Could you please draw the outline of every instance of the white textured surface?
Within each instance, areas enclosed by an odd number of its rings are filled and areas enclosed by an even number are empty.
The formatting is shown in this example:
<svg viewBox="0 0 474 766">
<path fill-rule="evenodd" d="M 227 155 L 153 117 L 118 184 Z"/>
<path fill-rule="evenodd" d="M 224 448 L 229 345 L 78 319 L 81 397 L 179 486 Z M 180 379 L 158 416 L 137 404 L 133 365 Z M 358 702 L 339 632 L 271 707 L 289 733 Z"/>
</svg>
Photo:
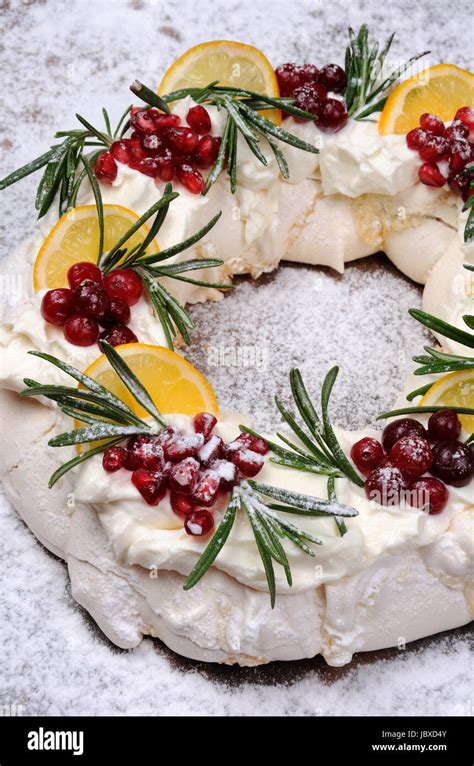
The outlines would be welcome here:
<svg viewBox="0 0 474 766">
<path fill-rule="evenodd" d="M 446 638 L 435 638 L 402 652 L 379 653 L 370 665 L 365 657 L 351 669 L 329 670 L 318 660 L 249 671 L 207 668 L 176 658 L 148 640 L 135 652 L 119 652 L 108 644 L 70 598 L 62 564 L 44 552 L 5 502 L 1 507 L 4 550 L 1 555 L 3 652 L 1 702 L 23 705 L 25 713 L 46 713 L 251 714 L 257 709 L 266 714 L 469 714 L 468 631 Z M 402 57 L 432 46 L 431 64 L 445 59 L 468 66 L 469 30 L 454 13 L 446 20 L 442 3 L 402 2 L 380 11 L 377 2 L 301 3 L 288 14 L 288 4 L 242 1 L 232 10 L 229 2 L 167 2 L 90 2 L 77 0 L 73 2 L 8 2 L 2 15 L 6 81 L 2 96 L 11 118 L 4 121 L 0 135 L 3 174 L 46 149 L 55 128 L 73 126 L 75 110 L 97 121 L 103 104 L 116 116 L 128 101 L 127 84 L 135 76 L 152 85 L 177 54 L 202 39 L 232 37 L 260 45 L 275 64 L 288 60 L 341 61 L 347 22 L 355 26 L 366 19 L 380 39 L 396 28 L 399 33 L 394 55 Z M 329 364 L 338 359 L 348 371 L 336 412 L 351 403 L 348 426 L 363 424 L 361 401 L 370 419 L 392 400 L 410 356 L 422 342 L 421 332 L 404 321 L 406 306 L 420 303 L 416 288 L 391 274 L 382 278 L 381 267 L 373 260 L 368 274 L 351 267 L 347 286 L 330 278 L 346 308 L 348 292 L 361 298 L 360 278 L 378 279 L 390 305 L 383 308 L 402 329 L 400 342 L 387 359 L 374 360 L 370 315 L 360 333 L 366 338 L 353 350 L 340 329 L 331 346 L 317 346 L 324 313 L 313 312 L 309 338 L 304 316 L 304 300 L 292 305 L 284 295 L 293 296 L 298 277 L 305 283 L 304 298 L 315 306 L 307 284 L 309 275 L 326 289 L 327 272 L 286 268 L 259 292 L 249 285 L 223 304 L 195 309 L 199 337 L 205 339 L 212 321 L 220 330 L 214 341 L 219 350 L 230 336 L 230 347 L 264 347 L 273 354 L 273 339 L 265 336 L 264 326 L 279 315 L 284 339 L 289 337 L 282 313 L 295 323 L 295 334 L 305 337 L 305 350 L 315 358 L 296 353 L 284 343 L 265 368 L 213 366 L 202 345 L 191 357 L 209 372 L 223 398 L 232 396 L 234 406 L 245 408 L 246 403 L 261 409 L 261 427 L 271 423 L 270 395 L 283 386 L 288 367 L 297 361 L 316 382 Z M 4 251 L 32 230 L 32 196 L 37 181 L 34 176 L 0 196 L 1 246 Z M 388 340 L 393 337 L 383 312 L 376 330 Z M 438 36 L 439 12 L 444 14 L 443 37 Z M 247 393 L 257 377 L 258 398 Z M 393 299 L 395 290 L 403 290 L 402 302 Z M 256 317 L 263 337 L 255 338 Z M 367 359 L 364 376 L 356 375 Z"/>
</svg>

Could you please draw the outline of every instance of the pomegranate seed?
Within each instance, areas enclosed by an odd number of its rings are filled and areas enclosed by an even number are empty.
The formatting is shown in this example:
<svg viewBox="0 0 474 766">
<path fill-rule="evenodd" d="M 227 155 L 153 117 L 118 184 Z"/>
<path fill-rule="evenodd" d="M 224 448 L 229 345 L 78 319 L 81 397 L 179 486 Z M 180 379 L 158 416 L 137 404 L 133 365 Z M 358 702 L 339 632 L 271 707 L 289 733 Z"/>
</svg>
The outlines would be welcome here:
<svg viewBox="0 0 474 766">
<path fill-rule="evenodd" d="M 118 446 L 114 446 L 106 449 L 103 455 L 102 464 L 105 471 L 110 473 L 115 472 L 124 467 L 127 456 L 127 451 L 125 448 Z"/>
<path fill-rule="evenodd" d="M 133 160 L 129 163 L 131 168 L 138 171 L 143 174 L 154 178 L 158 177 L 160 171 L 160 167 L 158 162 L 156 158 L 152 156 L 146 156 L 139 160 Z"/>
<path fill-rule="evenodd" d="M 134 332 L 128 327 L 124 325 L 116 325 L 103 331 L 100 335 L 100 340 L 104 340 L 112 346 L 116 346 L 131 343 L 137 343 L 138 339 Z"/>
<path fill-rule="evenodd" d="M 192 512 L 194 507 L 193 503 L 189 497 L 185 495 L 175 492 L 170 492 L 170 503 L 173 511 L 179 515 L 186 515 Z"/>
<path fill-rule="evenodd" d="M 422 477 L 417 479 L 411 484 L 409 497 L 409 501 L 411 505 L 427 512 L 432 515 L 440 513 L 446 505 L 449 497 L 448 491 L 445 485 L 439 480 L 435 478 Z"/>
<path fill-rule="evenodd" d="M 213 506 L 216 500 L 220 485 L 220 479 L 217 473 L 211 469 L 209 469 L 201 473 L 193 490 L 191 496 L 194 503 L 206 507 Z"/>
<path fill-rule="evenodd" d="M 80 285 L 84 280 L 89 280 L 98 284 L 102 284 L 102 272 L 96 265 L 90 262 L 78 262 L 69 268 L 67 274 L 68 282 L 71 288 L 74 289 Z"/>
<path fill-rule="evenodd" d="M 465 139 L 469 138 L 470 132 L 469 127 L 459 120 L 454 120 L 451 124 L 446 130 L 445 135 L 449 143 L 453 140 L 461 139 Z"/>
<path fill-rule="evenodd" d="M 345 71 L 339 66 L 335 64 L 327 64 L 319 71 L 319 82 L 329 91 L 339 93 L 343 91 L 347 84 L 347 76 Z"/>
<path fill-rule="evenodd" d="M 97 158 L 94 167 L 94 171 L 97 179 L 106 183 L 112 183 L 115 179 L 117 175 L 117 166 L 114 157 L 108 152 L 102 152 Z"/>
<path fill-rule="evenodd" d="M 202 465 L 208 466 L 222 455 L 223 447 L 223 443 L 222 438 L 216 435 L 212 435 L 203 445 L 198 451 L 197 456 Z"/>
<path fill-rule="evenodd" d="M 395 467 L 399 469 L 406 478 L 417 478 L 427 471 L 431 466 L 433 458 L 431 448 L 428 442 L 423 438 L 415 434 L 402 437 L 391 449 L 389 455 L 390 461 Z"/>
<path fill-rule="evenodd" d="M 201 167 L 211 167 L 215 162 L 217 158 L 220 146 L 221 140 L 219 137 L 214 137 L 210 135 L 206 135 L 201 137 L 195 150 L 193 156 L 197 164 Z"/>
<path fill-rule="evenodd" d="M 84 347 L 92 345 L 97 342 L 99 334 L 99 327 L 96 320 L 80 315 L 75 314 L 69 317 L 64 324 L 64 335 L 67 341 L 75 345 Z"/>
<path fill-rule="evenodd" d="M 261 455 L 267 454 L 269 450 L 268 446 L 265 440 L 260 437 L 255 436 L 249 433 L 243 432 L 233 441 L 226 445 L 226 452 L 231 453 L 235 450 L 239 450 L 243 448 L 249 449 Z"/>
<path fill-rule="evenodd" d="M 185 162 L 184 164 L 178 165 L 176 169 L 176 173 L 179 180 L 191 194 L 201 194 L 204 188 L 204 180 L 200 172 Z"/>
<path fill-rule="evenodd" d="M 146 157 L 146 153 L 143 148 L 142 143 L 140 137 L 136 136 L 129 139 L 129 145 L 130 158 L 129 163 L 133 162 L 138 162 Z"/>
<path fill-rule="evenodd" d="M 163 476 L 157 473 L 153 473 L 143 468 L 139 468 L 132 473 L 131 481 L 142 496 L 149 505 L 156 506 L 164 497 L 166 490 L 166 485 L 163 479 Z"/>
<path fill-rule="evenodd" d="M 455 121 L 459 120 L 460 121 L 469 128 L 470 131 L 474 131 L 474 108 L 472 107 L 466 106 L 459 109 L 458 110 L 455 115 Z"/>
<path fill-rule="evenodd" d="M 323 87 L 317 83 L 306 83 L 294 91 L 294 96 L 295 100 L 294 105 L 298 108 L 313 114 L 318 117 L 322 114 L 323 108 L 326 101 L 327 95 Z M 296 120 L 300 122 L 304 122 L 306 118 L 295 117 Z"/>
<path fill-rule="evenodd" d="M 320 71 L 315 65 L 306 63 L 300 67 L 300 71 L 303 78 L 303 82 L 310 83 L 317 83 Z"/>
<path fill-rule="evenodd" d="M 238 469 L 236 465 L 230 461 L 224 459 L 220 459 L 213 462 L 210 467 L 218 476 L 220 480 L 220 488 L 224 490 L 231 490 L 238 482 Z"/>
<path fill-rule="evenodd" d="M 393 466 L 378 467 L 370 474 L 365 483 L 365 491 L 368 499 L 376 502 L 381 505 L 388 506 L 393 506 L 399 504 L 402 493 L 406 488 L 405 480 L 399 469 Z"/>
<path fill-rule="evenodd" d="M 456 173 L 463 169 L 474 156 L 471 144 L 466 139 L 457 139 L 459 140 L 452 141 L 450 147 L 450 152 L 449 167 L 451 171 Z"/>
<path fill-rule="evenodd" d="M 188 124 L 194 131 L 200 135 L 208 134 L 211 130 L 211 119 L 207 110 L 202 105 L 197 105 L 189 110 L 186 117 L 186 120 Z"/>
<path fill-rule="evenodd" d="M 162 472 L 164 465 L 164 454 L 162 446 L 159 444 L 156 438 L 146 435 L 139 435 L 130 439 L 127 445 L 129 454 L 127 464 L 137 468 L 145 468 L 151 471 L 157 471 Z"/>
<path fill-rule="evenodd" d="M 166 457 L 171 460 L 177 461 L 189 457 L 195 456 L 204 443 L 204 437 L 200 434 L 192 434 L 190 435 L 178 435 L 163 444 Z"/>
<path fill-rule="evenodd" d="M 469 176 L 461 171 L 460 173 L 456 174 L 451 174 L 448 178 L 448 184 L 450 189 L 455 192 L 462 196 L 464 200 L 466 199 L 470 189 L 470 183 Z"/>
<path fill-rule="evenodd" d="M 217 418 L 210 413 L 202 412 L 195 415 L 193 423 L 195 432 L 202 433 L 205 439 L 209 438 L 214 428 L 217 423 Z"/>
<path fill-rule="evenodd" d="M 104 317 L 108 310 L 110 302 L 109 297 L 101 284 L 86 279 L 77 286 L 74 291 L 74 299 L 77 310 L 81 315 L 100 320 Z"/>
<path fill-rule="evenodd" d="M 244 476 L 252 477 L 258 474 L 263 467 L 264 463 L 263 456 L 247 448 L 243 447 L 242 449 L 233 451 L 230 454 L 230 458 Z"/>
<path fill-rule="evenodd" d="M 197 146 L 199 139 L 198 134 L 189 128 L 181 127 L 169 129 L 165 135 L 165 139 L 172 151 L 178 155 L 184 155 L 193 151 Z"/>
<path fill-rule="evenodd" d="M 351 457 L 356 466 L 364 475 L 368 475 L 374 470 L 379 467 L 381 462 L 385 455 L 382 445 L 376 439 L 369 437 L 364 437 L 353 445 L 351 451 Z"/>
<path fill-rule="evenodd" d="M 104 317 L 99 322 L 105 327 L 112 327 L 118 325 L 125 325 L 129 322 L 131 315 L 130 307 L 123 300 L 116 298 L 112 298 L 109 302 L 109 306 Z"/>
<path fill-rule="evenodd" d="M 420 422 L 411 418 L 402 418 L 394 421 L 385 427 L 382 436 L 382 443 L 385 450 L 389 452 L 396 442 L 403 437 L 413 434 L 416 434 L 426 439 L 428 438 L 426 430 Z"/>
<path fill-rule="evenodd" d="M 144 137 L 142 141 L 142 145 L 145 150 L 149 153 L 153 155 L 158 153 L 164 150 L 164 145 L 162 139 L 156 134 L 151 134 Z"/>
<path fill-rule="evenodd" d="M 443 121 L 437 116 L 433 114 L 427 113 L 423 113 L 420 118 L 420 127 L 425 131 L 434 135 L 441 136 L 445 134 L 446 129 Z"/>
<path fill-rule="evenodd" d="M 175 128 L 181 125 L 181 120 L 179 116 L 174 114 L 161 114 L 157 112 L 153 116 L 156 129 L 159 132 L 165 130 L 169 128 Z"/>
<path fill-rule="evenodd" d="M 195 536 L 203 536 L 209 533 L 214 525 L 214 520 L 212 515 L 209 511 L 203 510 L 197 510 L 187 515 L 184 524 L 185 531 L 190 535 Z"/>
<path fill-rule="evenodd" d="M 145 134 L 151 134 L 155 132 L 156 127 L 154 112 L 152 109 L 142 109 L 132 108 L 130 121 L 132 126 L 138 133 Z"/>
<path fill-rule="evenodd" d="M 170 426 L 166 427 L 158 434 L 157 439 L 158 442 L 163 448 L 177 437 L 177 433 L 176 433 L 175 429 Z"/>
<path fill-rule="evenodd" d="M 435 164 L 424 163 L 424 164 L 420 166 L 418 173 L 419 179 L 423 184 L 433 187 L 440 188 L 446 183 L 446 179 Z"/>
<path fill-rule="evenodd" d="M 130 149 L 130 143 L 129 139 L 122 139 L 113 143 L 110 148 L 110 152 L 115 160 L 124 164 L 128 165 L 132 157 Z"/>
<path fill-rule="evenodd" d="M 174 464 L 169 472 L 168 478 L 168 482 L 171 490 L 184 494 L 191 494 L 196 484 L 199 475 L 200 465 L 196 459 L 192 457 L 186 457 L 186 458 Z"/>
<path fill-rule="evenodd" d="M 428 135 L 425 131 L 420 128 L 415 128 L 407 133 L 406 138 L 406 142 L 408 147 L 413 150 L 418 150 L 423 147 L 426 143 L 428 139 Z"/>
<path fill-rule="evenodd" d="M 129 306 L 135 305 L 141 298 L 143 291 L 143 284 L 139 276 L 132 269 L 115 269 L 104 277 L 104 286 L 106 291 L 110 298 L 118 298 L 124 301 Z"/>
<path fill-rule="evenodd" d="M 425 144 L 419 150 L 419 155 L 422 160 L 426 162 L 435 162 L 441 159 L 446 153 L 448 149 L 448 143 L 444 137 L 433 135 L 434 136 L 429 136 Z"/>
<path fill-rule="evenodd" d="M 473 475 L 474 461 L 473 452 L 469 447 L 462 443 L 457 441 L 444 441 L 436 445 L 433 449 L 433 462 L 431 470 L 432 474 L 442 480 L 447 484 L 460 487 L 469 483 Z"/>
<path fill-rule="evenodd" d="M 65 288 L 57 288 L 59 289 L 48 290 L 43 297 L 41 303 L 41 316 L 49 323 L 58 326 L 62 326 L 70 315 L 75 311 L 74 295 L 72 290 Z"/>
<path fill-rule="evenodd" d="M 161 180 L 165 182 L 171 181 L 173 178 L 175 169 L 174 166 L 173 156 L 171 152 L 167 147 L 160 154 L 156 156 L 156 160 L 158 167 L 158 175 Z"/>
<path fill-rule="evenodd" d="M 457 440 L 461 432 L 461 423 L 457 414 L 452 410 L 442 410 L 433 413 L 430 417 L 428 423 L 428 431 L 430 438 L 434 441 L 442 441 Z"/>
<path fill-rule="evenodd" d="M 346 124 L 348 119 L 348 115 L 345 107 L 343 103 L 335 99 L 328 98 L 325 103 L 321 114 L 317 122 L 318 128 L 324 132 L 328 133 L 337 132 L 343 128 Z"/>
<path fill-rule="evenodd" d="M 294 63 L 287 63 L 279 66 L 275 71 L 279 86 L 281 97 L 288 97 L 293 96 L 294 90 L 304 84 L 305 80 L 305 74 L 302 67 L 299 66 Z"/>
</svg>

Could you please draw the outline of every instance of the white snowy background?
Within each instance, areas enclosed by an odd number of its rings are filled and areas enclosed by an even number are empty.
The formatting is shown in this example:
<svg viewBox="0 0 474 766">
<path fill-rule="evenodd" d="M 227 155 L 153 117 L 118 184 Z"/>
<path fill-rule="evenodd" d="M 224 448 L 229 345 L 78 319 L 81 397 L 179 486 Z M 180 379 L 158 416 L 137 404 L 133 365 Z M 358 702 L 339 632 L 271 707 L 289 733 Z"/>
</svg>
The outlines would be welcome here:
<svg viewBox="0 0 474 766">
<path fill-rule="evenodd" d="M 111 645 L 71 597 L 65 566 L 38 543 L 5 499 L 0 497 L 0 627 L 1 635 L 0 704 L 27 714 L 108 714 L 277 715 L 470 715 L 473 675 L 469 660 L 469 628 L 421 641 L 405 649 L 359 656 L 349 668 L 331 669 L 320 659 L 250 669 L 206 666 L 179 658 L 159 643 L 146 639 L 136 651 L 120 651 Z M 174 58 L 196 42 L 221 38 L 237 39 L 259 46 L 275 65 L 287 61 L 342 62 L 348 24 L 355 27 L 366 21 L 379 41 L 397 30 L 393 54 L 398 61 L 420 50 L 431 49 L 427 64 L 449 61 L 472 69 L 472 31 L 465 6 L 448 5 L 440 0 L 402 0 L 393 4 L 372 0 L 259 1 L 255 0 L 128 0 L 0 0 L 0 70 L 2 74 L 0 137 L 1 177 L 48 148 L 55 130 L 74 127 L 76 110 L 98 124 L 104 105 L 115 119 L 132 99 L 127 86 L 136 77 L 154 87 Z M 342 364 L 341 380 L 333 402 L 336 422 L 359 428 L 394 400 L 413 353 L 418 352 L 424 339 L 423 331 L 407 318 L 407 307 L 420 304 L 420 289 L 399 275 L 382 255 L 350 267 L 342 279 L 325 270 L 285 266 L 256 285 L 246 281 L 222 303 L 194 308 L 196 347 L 187 355 L 212 380 L 223 406 L 248 410 L 261 429 L 276 423 L 271 397 L 276 393 L 285 396 L 287 370 L 299 364 L 316 393 L 324 370 L 337 361 Z M 34 192 L 39 177 L 33 176 L 0 194 L 0 247 L 3 255 L 33 230 L 34 222 Z M 228 366 L 235 352 L 252 364 Z"/>
</svg>

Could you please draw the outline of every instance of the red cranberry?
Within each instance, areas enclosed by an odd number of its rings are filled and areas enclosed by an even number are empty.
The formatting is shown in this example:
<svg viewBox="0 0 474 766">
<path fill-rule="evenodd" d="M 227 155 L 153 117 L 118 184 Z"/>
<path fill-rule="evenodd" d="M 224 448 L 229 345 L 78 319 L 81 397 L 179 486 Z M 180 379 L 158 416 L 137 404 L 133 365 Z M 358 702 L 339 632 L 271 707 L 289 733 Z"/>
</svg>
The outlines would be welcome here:
<svg viewBox="0 0 474 766">
<path fill-rule="evenodd" d="M 329 91 L 339 93 L 343 91 L 347 84 L 347 76 L 345 71 L 339 66 L 335 64 L 327 64 L 321 69 L 319 75 L 319 82 Z"/>
<path fill-rule="evenodd" d="M 106 183 L 112 183 L 115 179 L 117 175 L 117 166 L 114 157 L 108 152 L 102 152 L 97 158 L 94 167 L 94 171 L 97 179 Z"/>
<path fill-rule="evenodd" d="M 217 473 L 211 469 L 209 469 L 202 472 L 198 479 L 191 496 L 194 503 L 206 507 L 213 506 L 216 500 L 220 485 L 220 479 Z"/>
<path fill-rule="evenodd" d="M 149 134 L 151 135 L 144 136 L 142 140 L 142 145 L 145 150 L 150 154 L 154 155 L 164 150 L 164 146 L 163 142 L 160 137 L 156 134 Z"/>
<path fill-rule="evenodd" d="M 123 300 L 116 298 L 111 298 L 109 304 L 109 306 L 104 317 L 99 321 L 105 327 L 112 327 L 118 325 L 125 325 L 129 322 L 131 315 L 130 307 Z"/>
<path fill-rule="evenodd" d="M 207 439 L 209 438 L 214 428 L 217 423 L 217 419 L 212 413 L 203 412 L 195 415 L 193 423 L 195 432 L 203 434 L 204 438 Z"/>
<path fill-rule="evenodd" d="M 318 128 L 324 132 L 328 133 L 337 132 L 343 128 L 346 124 L 348 119 L 348 115 L 344 104 L 336 99 L 328 98 L 325 103 L 321 114 L 317 122 Z"/>
<path fill-rule="evenodd" d="M 454 119 L 460 121 L 469 128 L 470 131 L 474 131 L 474 108 L 472 107 L 466 106 L 461 108 L 457 111 Z"/>
<path fill-rule="evenodd" d="M 230 453 L 230 459 L 238 468 L 243 475 L 248 477 L 252 477 L 258 474 L 263 467 L 264 463 L 263 456 L 247 448 L 243 447 L 242 449 L 234 451 Z"/>
<path fill-rule="evenodd" d="M 188 496 L 175 492 L 170 492 L 170 503 L 173 511 L 179 515 L 187 515 L 193 511 L 194 505 L 190 498 Z"/>
<path fill-rule="evenodd" d="M 139 468 L 132 473 L 131 481 L 149 505 L 156 506 L 163 498 L 166 491 L 166 485 L 161 474 L 141 468 Z"/>
<path fill-rule="evenodd" d="M 389 457 L 392 464 L 401 471 L 404 476 L 408 478 L 416 478 L 426 472 L 431 466 L 433 458 L 431 448 L 428 442 L 423 438 L 415 434 L 411 434 L 400 438 L 390 450 Z"/>
<path fill-rule="evenodd" d="M 309 83 L 317 83 L 320 71 L 316 66 L 312 64 L 307 63 L 300 66 L 300 71 L 304 82 Z"/>
<path fill-rule="evenodd" d="M 368 475 L 379 466 L 385 454 L 382 445 L 376 439 L 369 437 L 364 437 L 353 445 L 351 451 L 351 457 L 356 466 L 364 475 Z"/>
<path fill-rule="evenodd" d="M 232 442 L 225 446 L 229 452 L 230 452 L 244 448 L 249 449 L 261 455 L 265 455 L 270 451 L 265 440 L 250 433 L 243 432 Z"/>
<path fill-rule="evenodd" d="M 67 275 L 68 281 L 71 289 L 75 289 L 77 287 L 83 282 L 87 280 L 100 284 L 102 283 L 102 272 L 96 265 L 90 262 L 78 262 L 69 268 Z"/>
<path fill-rule="evenodd" d="M 452 140 L 450 147 L 450 152 L 449 167 L 451 171 L 456 173 L 463 169 L 470 161 L 473 157 L 473 152 L 471 144 L 465 139 Z"/>
<path fill-rule="evenodd" d="M 215 162 L 217 158 L 220 146 L 221 140 L 219 137 L 214 137 L 210 135 L 206 135 L 201 137 L 193 155 L 196 162 L 199 166 L 204 168 L 211 167 Z"/>
<path fill-rule="evenodd" d="M 279 66 L 275 71 L 279 86 L 281 97 L 289 97 L 293 95 L 295 89 L 301 86 L 305 81 L 305 75 L 302 67 L 299 66 L 294 63 L 287 63 Z"/>
<path fill-rule="evenodd" d="M 109 306 L 109 298 L 102 285 L 92 281 L 93 280 L 86 279 L 77 286 L 74 291 L 74 298 L 77 311 L 82 315 L 99 320 L 103 318 L 108 310 Z"/>
<path fill-rule="evenodd" d="M 295 99 L 294 106 L 315 115 L 319 117 L 322 113 L 327 95 L 323 87 L 317 83 L 306 83 L 295 90 L 294 95 Z M 297 121 L 304 121 L 304 118 L 295 117 Z"/>
<path fill-rule="evenodd" d="M 187 457 L 179 462 L 175 463 L 169 471 L 168 482 L 171 490 L 184 494 L 191 494 L 193 491 L 199 476 L 200 464 L 194 457 Z"/>
<path fill-rule="evenodd" d="M 165 454 L 168 459 L 176 461 L 196 455 L 204 442 L 204 438 L 202 434 L 193 434 L 189 435 L 178 435 L 163 443 Z"/>
<path fill-rule="evenodd" d="M 402 418 L 394 421 L 387 425 L 384 430 L 382 436 L 382 445 L 388 453 L 396 442 L 403 437 L 412 434 L 416 434 L 426 439 L 427 437 L 427 432 L 420 422 L 411 418 Z"/>
<path fill-rule="evenodd" d="M 183 163 L 176 167 L 176 174 L 179 180 L 191 194 L 201 194 L 204 188 L 204 180 L 200 172 L 187 163 Z"/>
<path fill-rule="evenodd" d="M 173 179 L 175 170 L 172 152 L 167 148 L 165 148 L 155 157 L 158 169 L 158 177 L 164 182 L 168 182 Z"/>
<path fill-rule="evenodd" d="M 440 513 L 446 505 L 449 497 L 448 491 L 444 484 L 439 480 L 435 478 L 422 477 L 415 480 L 410 486 L 409 501 L 412 506 L 422 509 L 432 515 Z"/>
<path fill-rule="evenodd" d="M 106 291 L 110 298 L 118 298 L 124 301 L 129 306 L 135 305 L 141 298 L 143 291 L 143 284 L 139 276 L 132 269 L 115 269 L 104 277 L 104 286 Z"/>
<path fill-rule="evenodd" d="M 420 181 L 424 184 L 432 187 L 441 188 L 447 181 L 435 164 L 424 163 L 419 169 L 418 174 Z"/>
<path fill-rule="evenodd" d="M 67 341 L 74 345 L 86 347 L 96 343 L 99 335 L 99 327 L 96 320 L 80 315 L 74 314 L 68 318 L 64 326 L 64 335 Z"/>
<path fill-rule="evenodd" d="M 195 536 L 203 536 L 209 533 L 214 525 L 214 520 L 212 515 L 209 511 L 203 510 L 197 510 L 187 515 L 184 524 L 185 531 L 190 535 Z"/>
<path fill-rule="evenodd" d="M 164 454 L 163 449 L 156 438 L 145 434 L 141 434 L 130 438 L 127 445 L 128 449 L 127 466 L 135 468 L 145 468 L 151 471 L 162 471 L 164 466 Z"/>
<path fill-rule="evenodd" d="M 42 299 L 41 306 L 41 316 L 49 323 L 58 326 L 62 326 L 70 315 L 74 312 L 75 308 L 73 292 L 69 289 L 65 288 L 58 288 L 46 292 Z"/>
<path fill-rule="evenodd" d="M 405 480 L 400 470 L 392 465 L 375 469 L 366 480 L 365 485 L 365 491 L 368 499 L 385 506 L 393 506 L 399 504 L 401 496 L 406 487 Z"/>
<path fill-rule="evenodd" d="M 417 151 L 425 145 L 428 139 L 428 135 L 425 131 L 420 128 L 415 128 L 407 133 L 406 138 L 406 142 L 408 147 L 413 150 L 417 150 Z"/>
<path fill-rule="evenodd" d="M 197 456 L 202 465 L 207 466 L 214 462 L 223 453 L 223 443 L 222 438 L 214 434 L 206 441 L 198 451 Z"/>
<path fill-rule="evenodd" d="M 105 471 L 110 473 L 115 472 L 124 467 L 127 456 L 127 451 L 125 448 L 118 446 L 113 446 L 106 449 L 103 455 L 102 464 Z"/>
<path fill-rule="evenodd" d="M 128 327 L 124 325 L 116 325 L 103 331 L 100 335 L 100 340 L 103 340 L 113 346 L 123 345 L 130 343 L 137 343 L 138 339 L 134 332 Z"/>
<path fill-rule="evenodd" d="M 463 486 L 469 483 L 472 477 L 474 464 L 473 452 L 469 447 L 462 443 L 457 441 L 444 441 L 436 445 L 433 449 L 433 462 L 431 470 L 432 474 L 443 481 L 447 484 L 457 486 Z"/>
<path fill-rule="evenodd" d="M 181 120 L 179 116 L 175 114 L 161 114 L 157 112 L 153 115 L 156 130 L 159 132 L 166 130 L 169 128 L 173 128 L 177 127 L 181 124 Z"/>
<path fill-rule="evenodd" d="M 207 110 L 200 104 L 189 109 L 186 118 L 186 120 L 191 129 L 200 135 L 208 134 L 211 130 L 211 119 Z"/>
<path fill-rule="evenodd" d="M 220 488 L 226 490 L 230 490 L 237 484 L 239 479 L 237 466 L 229 460 L 220 459 L 213 462 L 210 467 L 218 476 L 220 480 Z"/>
<path fill-rule="evenodd" d="M 443 121 L 437 116 L 433 114 L 427 113 L 423 113 L 420 118 L 420 127 L 425 131 L 433 134 L 439 136 L 444 136 L 446 128 Z"/>
<path fill-rule="evenodd" d="M 450 144 L 454 140 L 461 139 L 465 139 L 469 138 L 470 132 L 469 127 L 459 120 L 454 120 L 451 124 L 446 130 L 445 136 Z"/>
<path fill-rule="evenodd" d="M 429 436 L 434 441 L 442 441 L 457 440 L 461 432 L 461 423 L 456 412 L 452 410 L 442 410 L 433 413 L 429 418 L 428 427 Z"/>
<path fill-rule="evenodd" d="M 142 134 L 151 134 L 155 132 L 155 122 L 153 109 L 142 109 L 133 107 L 131 111 L 131 116 L 130 121 L 133 128 L 138 132 Z"/>
<path fill-rule="evenodd" d="M 146 156 L 142 159 L 138 160 L 133 160 L 129 163 L 131 168 L 138 171 L 143 174 L 148 176 L 154 178 L 158 177 L 160 171 L 160 167 L 156 157 L 152 156 Z"/>
<path fill-rule="evenodd" d="M 117 161 L 122 163 L 128 165 L 132 157 L 130 149 L 130 143 L 129 139 L 122 139 L 113 143 L 110 148 L 110 152 Z"/>
</svg>

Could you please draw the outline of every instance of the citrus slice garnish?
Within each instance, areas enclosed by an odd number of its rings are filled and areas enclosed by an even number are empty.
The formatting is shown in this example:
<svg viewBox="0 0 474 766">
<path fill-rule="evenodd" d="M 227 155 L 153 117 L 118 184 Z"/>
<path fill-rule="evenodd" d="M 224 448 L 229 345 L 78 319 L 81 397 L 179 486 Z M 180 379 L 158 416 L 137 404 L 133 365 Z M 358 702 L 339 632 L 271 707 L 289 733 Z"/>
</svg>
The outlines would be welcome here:
<svg viewBox="0 0 474 766">
<path fill-rule="evenodd" d="M 74 263 L 85 261 L 97 263 L 99 242 L 99 225 L 95 205 L 88 205 L 74 208 L 61 217 L 47 236 L 37 255 L 33 271 L 33 284 L 35 290 L 50 289 L 68 287 L 67 272 Z M 105 204 L 103 208 L 104 218 L 104 252 L 110 250 L 132 225 L 138 220 L 139 216 L 127 208 L 117 205 Z M 149 230 L 145 224 L 127 240 L 126 247 L 131 248 L 145 238 Z M 150 254 L 160 252 L 155 240 L 148 248 Z"/>
<path fill-rule="evenodd" d="M 221 40 L 202 43 L 191 48 L 179 57 L 166 72 L 161 81 L 158 91 L 159 96 L 184 88 L 201 88 L 218 79 L 219 85 L 247 89 L 276 98 L 280 96 L 278 82 L 273 67 L 263 53 L 257 47 L 234 41 Z M 277 124 L 282 120 L 280 110 L 265 110 L 262 114 Z"/>
<path fill-rule="evenodd" d="M 453 406 L 474 408 L 474 370 L 463 370 L 450 373 L 445 375 L 437 381 L 431 387 L 419 402 L 419 406 Z M 465 431 L 469 433 L 474 432 L 474 416 L 460 414 L 459 418 Z"/>
<path fill-rule="evenodd" d="M 422 114 L 427 112 L 437 115 L 444 121 L 449 121 L 453 119 L 457 110 L 464 106 L 471 106 L 474 102 L 474 74 L 451 64 L 440 64 L 426 69 L 403 82 L 394 89 L 388 98 L 381 115 L 379 122 L 379 133 L 384 134 L 404 134 L 419 126 L 419 119 Z"/>
<path fill-rule="evenodd" d="M 162 414 L 177 413 L 194 415 L 200 412 L 208 412 L 218 416 L 219 412 L 218 404 L 214 391 L 206 379 L 188 362 L 180 355 L 164 347 L 137 343 L 132 343 L 115 347 L 117 351 L 147 390 L 158 409 Z M 85 370 L 85 374 L 92 378 L 110 390 L 130 407 L 139 417 L 148 418 L 149 414 L 137 403 L 111 366 L 105 355 L 102 355 Z"/>
</svg>

